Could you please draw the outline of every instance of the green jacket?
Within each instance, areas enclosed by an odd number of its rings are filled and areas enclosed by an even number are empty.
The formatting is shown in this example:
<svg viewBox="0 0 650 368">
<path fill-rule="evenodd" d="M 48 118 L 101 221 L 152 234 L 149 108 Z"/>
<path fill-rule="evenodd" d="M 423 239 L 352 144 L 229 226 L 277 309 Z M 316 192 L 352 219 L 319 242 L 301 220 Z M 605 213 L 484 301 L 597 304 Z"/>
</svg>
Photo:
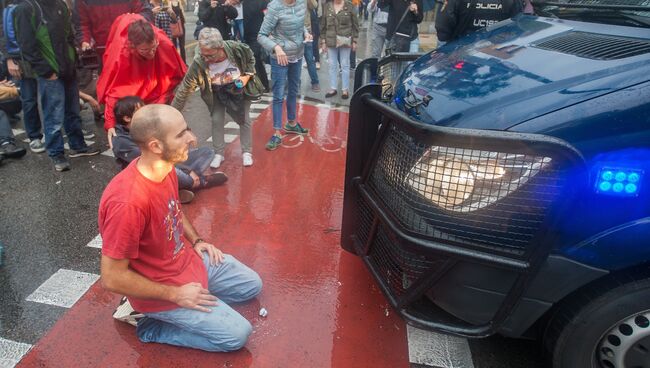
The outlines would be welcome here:
<svg viewBox="0 0 650 368">
<path fill-rule="evenodd" d="M 189 96 L 199 87 L 201 92 L 201 97 L 208 107 L 211 114 L 213 110 L 213 95 L 208 65 L 201 56 L 199 48 L 197 45 L 194 59 L 187 72 L 183 80 L 177 89 L 171 105 L 179 110 L 182 110 Z M 237 41 L 224 41 L 224 47 L 228 60 L 235 63 L 243 75 L 244 74 L 252 75 L 248 82 L 244 88 L 244 94 L 249 98 L 255 98 L 260 96 L 263 92 L 264 88 L 259 78 L 255 75 L 255 60 L 252 51 L 247 45 Z"/>
<path fill-rule="evenodd" d="M 67 6 L 62 0 L 25 0 L 18 4 L 14 11 L 14 26 L 18 45 L 24 62 L 22 66 L 26 77 L 32 77 L 32 71 L 39 77 L 48 78 L 55 72 L 62 80 L 75 77 L 76 55 L 74 44 L 74 37 L 71 20 Z"/>
<path fill-rule="evenodd" d="M 345 0 L 343 7 L 339 13 L 334 13 L 333 1 L 328 1 L 325 5 L 323 15 L 320 20 L 320 36 L 325 40 L 327 47 L 336 48 L 336 36 L 352 37 L 352 41 L 356 41 L 359 33 L 359 23 L 358 18 L 355 12 L 354 7 L 350 1 Z"/>
</svg>

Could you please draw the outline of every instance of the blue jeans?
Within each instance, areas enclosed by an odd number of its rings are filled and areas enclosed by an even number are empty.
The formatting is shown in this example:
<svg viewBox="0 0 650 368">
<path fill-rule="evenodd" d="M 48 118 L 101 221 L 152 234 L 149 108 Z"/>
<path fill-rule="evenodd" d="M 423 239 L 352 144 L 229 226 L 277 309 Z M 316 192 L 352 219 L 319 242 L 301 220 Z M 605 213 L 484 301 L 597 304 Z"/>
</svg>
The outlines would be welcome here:
<svg viewBox="0 0 650 368">
<path fill-rule="evenodd" d="M 251 324 L 242 316 L 226 303 L 232 303 L 243 302 L 253 298 L 261 291 L 262 281 L 257 273 L 230 255 L 224 255 L 224 261 L 217 265 L 211 265 L 206 252 L 203 258 L 208 274 L 208 288 L 211 294 L 219 298 L 217 305 L 208 307 L 213 311 L 208 313 L 186 308 L 178 308 L 167 311 L 151 313 L 145 313 L 146 317 L 139 321 L 137 328 L 138 338 L 143 342 L 155 342 L 216 352 L 220 352 L 237 350 L 244 346 L 252 330 Z"/>
<path fill-rule="evenodd" d="M 313 42 L 306 42 L 304 49 L 304 59 L 306 62 L 309 75 L 311 80 L 311 85 L 315 85 L 319 84 L 319 81 L 315 63 L 313 47 Z"/>
<path fill-rule="evenodd" d="M 200 178 L 202 183 L 200 184 L 204 185 L 204 178 L 203 174 L 208 168 L 215 155 L 214 150 L 208 147 L 200 147 L 195 149 L 190 149 L 187 160 L 181 163 L 177 164 L 175 169 L 178 179 L 179 189 L 192 189 L 194 182 L 189 173 L 191 171 L 195 172 Z"/>
<path fill-rule="evenodd" d="M 60 129 L 63 127 L 67 133 L 69 146 L 74 150 L 85 150 L 87 146 L 84 140 L 81 128 L 81 121 L 79 113 L 79 94 L 77 82 L 75 78 L 68 80 L 57 79 L 51 80 L 39 77 L 38 80 L 38 88 L 41 98 L 41 102 L 44 118 L 45 145 L 49 156 L 54 157 L 64 154 L 64 144 L 63 135 Z"/>
<path fill-rule="evenodd" d="M 30 140 L 41 139 L 43 136 L 41 132 L 41 120 L 37 104 L 38 85 L 36 79 L 23 77 L 19 82 L 23 113 L 24 124 L 27 135 Z"/>
<path fill-rule="evenodd" d="M 328 47 L 329 72 L 330 86 L 331 90 L 337 90 L 338 84 L 338 77 L 339 63 L 341 70 L 342 86 L 342 90 L 349 91 L 350 71 L 350 55 L 351 47 L 344 47 L 334 48 Z"/>
<path fill-rule="evenodd" d="M 13 143 L 15 142 L 14 134 L 13 133 L 8 116 L 4 111 L 0 110 L 0 145 L 8 142 Z"/>
<path fill-rule="evenodd" d="M 243 19 L 235 19 L 233 23 L 233 33 L 236 39 L 237 39 L 241 42 L 243 42 L 244 38 L 244 30 Z"/>
<path fill-rule="evenodd" d="M 273 97 L 272 113 L 273 117 L 273 125 L 274 129 L 278 130 L 282 128 L 282 108 L 284 97 L 285 83 L 288 83 L 288 92 L 286 98 L 287 119 L 294 122 L 296 118 L 296 101 L 299 89 L 300 90 L 302 59 L 294 63 L 290 63 L 286 66 L 281 66 L 274 57 L 271 57 L 271 74 Z"/>
<path fill-rule="evenodd" d="M 313 43 L 312 51 L 314 58 L 315 62 L 320 62 L 319 47 L 319 39 L 320 35 L 319 26 L 319 19 L 317 14 L 317 10 L 313 9 L 315 10 L 311 10 L 311 24 L 313 40 L 312 45 Z"/>
</svg>

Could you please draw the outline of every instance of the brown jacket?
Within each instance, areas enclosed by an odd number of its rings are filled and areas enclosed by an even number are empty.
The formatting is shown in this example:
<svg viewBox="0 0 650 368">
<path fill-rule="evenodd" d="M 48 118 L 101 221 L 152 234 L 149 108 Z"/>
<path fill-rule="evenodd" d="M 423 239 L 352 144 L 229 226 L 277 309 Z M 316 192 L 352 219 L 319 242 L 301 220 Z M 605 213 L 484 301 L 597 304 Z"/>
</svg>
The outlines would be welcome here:
<svg viewBox="0 0 650 368">
<path fill-rule="evenodd" d="M 326 43 L 327 47 L 336 47 L 336 36 L 351 37 L 353 41 L 356 41 L 359 31 L 359 24 L 357 16 L 350 1 L 345 0 L 343 7 L 338 13 L 335 13 L 333 2 L 326 2 L 324 9 L 324 13 L 320 20 L 320 33 Z"/>
</svg>

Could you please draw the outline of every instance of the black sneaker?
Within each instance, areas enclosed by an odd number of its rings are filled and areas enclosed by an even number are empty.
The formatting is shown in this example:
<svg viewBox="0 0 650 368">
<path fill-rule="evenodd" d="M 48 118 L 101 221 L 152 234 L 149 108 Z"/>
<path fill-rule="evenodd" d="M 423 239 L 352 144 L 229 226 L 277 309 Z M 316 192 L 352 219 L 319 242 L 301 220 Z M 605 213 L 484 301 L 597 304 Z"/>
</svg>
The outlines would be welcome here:
<svg viewBox="0 0 650 368">
<path fill-rule="evenodd" d="M 205 188 L 210 188 L 212 187 L 221 185 L 225 183 L 228 179 L 228 177 L 222 172 L 217 172 L 207 175 L 205 175 L 202 181 L 202 187 Z"/>
<path fill-rule="evenodd" d="M 186 204 L 191 202 L 194 198 L 194 193 L 191 191 L 183 189 L 179 189 L 179 200 L 181 204 Z"/>
<path fill-rule="evenodd" d="M 93 147 L 89 146 L 81 150 L 74 150 L 70 149 L 68 156 L 72 158 L 82 157 L 87 156 L 93 156 L 99 154 L 100 152 L 99 150 Z"/>
<path fill-rule="evenodd" d="M 55 170 L 59 172 L 66 171 L 70 170 L 70 166 L 69 162 L 66 157 L 62 154 L 59 155 L 51 158 L 53 159 L 54 165 Z"/>
<path fill-rule="evenodd" d="M 6 158 L 19 158 L 25 155 L 26 153 L 26 149 L 21 147 L 15 146 L 17 145 L 13 142 L 6 142 L 0 145 L 0 155 L 5 157 Z"/>
</svg>

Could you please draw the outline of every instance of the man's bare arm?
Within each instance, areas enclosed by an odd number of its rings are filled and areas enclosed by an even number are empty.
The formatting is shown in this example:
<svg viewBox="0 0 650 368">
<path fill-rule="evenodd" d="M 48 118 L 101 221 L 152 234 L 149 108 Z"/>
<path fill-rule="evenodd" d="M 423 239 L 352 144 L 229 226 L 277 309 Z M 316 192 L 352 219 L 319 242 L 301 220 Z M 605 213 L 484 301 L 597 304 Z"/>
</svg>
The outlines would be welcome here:
<svg viewBox="0 0 650 368">
<path fill-rule="evenodd" d="M 193 245 L 195 245 L 197 240 L 201 238 L 200 237 L 192 225 L 188 218 L 184 213 L 185 212 L 181 212 L 182 214 L 183 230 L 185 238 Z"/>
<path fill-rule="evenodd" d="M 183 224 L 184 230 L 184 234 L 185 238 L 189 240 L 192 244 L 195 251 L 200 257 L 203 257 L 202 253 L 207 252 L 210 259 L 210 263 L 214 265 L 221 263 L 224 259 L 223 253 L 212 244 L 202 239 L 198 234 L 191 224 L 188 218 L 182 213 Z"/>
</svg>

